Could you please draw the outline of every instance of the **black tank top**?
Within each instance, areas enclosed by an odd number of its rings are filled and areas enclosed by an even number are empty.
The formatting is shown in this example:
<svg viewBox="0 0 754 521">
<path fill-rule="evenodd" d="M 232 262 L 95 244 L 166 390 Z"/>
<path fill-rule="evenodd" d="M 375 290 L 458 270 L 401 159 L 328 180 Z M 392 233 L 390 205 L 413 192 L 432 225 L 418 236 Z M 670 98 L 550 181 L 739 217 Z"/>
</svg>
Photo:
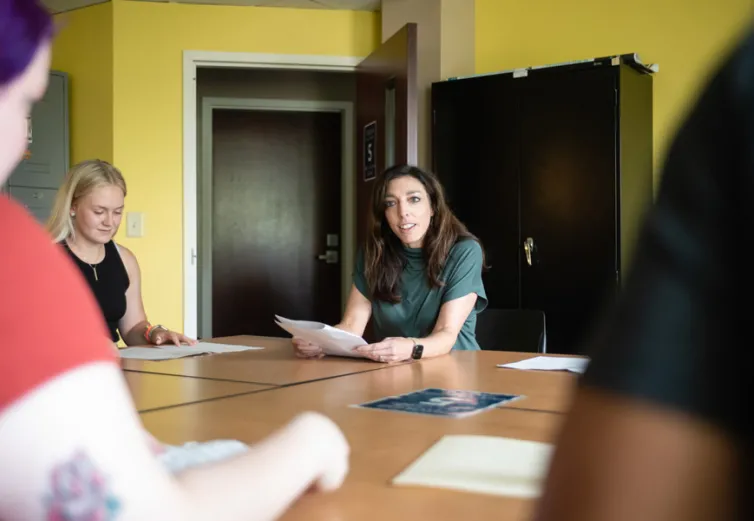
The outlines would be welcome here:
<svg viewBox="0 0 754 521">
<path fill-rule="evenodd" d="M 129 277 L 120 255 L 114 242 L 110 240 L 105 246 L 105 256 L 99 264 L 91 265 L 78 258 L 68 247 L 67 243 L 62 243 L 65 249 L 83 274 L 90 288 L 95 296 L 113 341 L 117 342 L 119 338 L 117 329 L 118 323 L 126 311 L 126 291 L 130 284 Z"/>
</svg>

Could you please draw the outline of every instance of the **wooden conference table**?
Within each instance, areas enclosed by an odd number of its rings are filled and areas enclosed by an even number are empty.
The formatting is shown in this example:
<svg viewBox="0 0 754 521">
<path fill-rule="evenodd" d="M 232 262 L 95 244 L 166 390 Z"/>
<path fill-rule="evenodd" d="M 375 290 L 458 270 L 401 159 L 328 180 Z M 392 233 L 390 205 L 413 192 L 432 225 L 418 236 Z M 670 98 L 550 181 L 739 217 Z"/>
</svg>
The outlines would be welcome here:
<svg viewBox="0 0 754 521">
<path fill-rule="evenodd" d="M 137 410 L 141 412 L 195 402 L 270 389 L 274 388 L 274 386 L 213 380 L 207 380 L 168 375 L 164 375 L 130 371 L 124 371 L 124 376 L 133 398 Z"/>
<path fill-rule="evenodd" d="M 254 336 L 240 336 L 210 340 L 216 343 L 264 347 L 264 349 L 210 356 L 194 357 L 160 361 L 151 361 L 128 359 L 122 359 L 121 364 L 126 371 L 138 371 L 157 374 L 163 374 L 275 386 L 283 386 L 385 368 L 384 364 L 379 364 L 363 359 L 351 359 L 335 357 L 318 360 L 301 360 L 294 356 L 290 339 Z"/>
<path fill-rule="evenodd" d="M 444 357 L 394 365 L 347 359 L 298 360 L 294 357 L 289 340 L 258 337 L 217 338 L 216 342 L 265 346 L 264 350 L 158 362 L 123 360 L 122 365 L 145 427 L 160 440 L 170 444 L 228 438 L 254 444 L 303 411 L 312 410 L 326 414 L 341 426 L 351 446 L 351 471 L 342 488 L 331 494 L 315 494 L 302 498 L 282 518 L 288 520 L 340 520 L 429 519 L 439 521 L 463 518 L 521 521 L 529 519 L 534 503 L 527 500 L 420 487 L 396 487 L 390 481 L 445 434 L 479 434 L 546 442 L 553 441 L 568 408 L 577 376 L 562 372 L 540 372 L 499 369 L 495 365 L 532 357 L 531 353 L 499 352 L 456 352 Z M 360 409 L 351 405 L 427 387 L 435 387 L 526 395 L 521 400 L 461 420 Z"/>
</svg>

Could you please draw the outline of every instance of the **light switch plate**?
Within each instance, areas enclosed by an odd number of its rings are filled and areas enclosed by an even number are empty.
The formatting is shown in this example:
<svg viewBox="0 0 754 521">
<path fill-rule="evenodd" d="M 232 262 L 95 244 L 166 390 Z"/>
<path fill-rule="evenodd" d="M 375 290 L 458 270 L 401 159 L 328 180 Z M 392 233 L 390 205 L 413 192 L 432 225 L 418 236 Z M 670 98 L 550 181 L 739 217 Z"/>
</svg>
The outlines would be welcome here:
<svg viewBox="0 0 754 521">
<path fill-rule="evenodd" d="M 143 214 L 140 212 L 128 212 L 127 215 L 127 226 L 126 233 L 127 237 L 143 237 L 144 233 L 144 227 Z"/>
</svg>

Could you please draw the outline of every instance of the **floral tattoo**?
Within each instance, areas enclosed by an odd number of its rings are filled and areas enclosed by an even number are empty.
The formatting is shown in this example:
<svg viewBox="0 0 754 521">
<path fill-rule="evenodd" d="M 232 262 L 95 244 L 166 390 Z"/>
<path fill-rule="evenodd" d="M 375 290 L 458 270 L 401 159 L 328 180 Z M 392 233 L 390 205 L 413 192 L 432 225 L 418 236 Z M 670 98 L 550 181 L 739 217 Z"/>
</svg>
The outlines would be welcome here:
<svg viewBox="0 0 754 521">
<path fill-rule="evenodd" d="M 84 452 L 77 452 L 72 459 L 54 468 L 51 477 L 51 494 L 46 499 L 47 521 L 113 521 L 120 510 L 120 504 L 114 496 L 108 486 L 107 479 L 95 466 L 91 459 Z"/>
</svg>

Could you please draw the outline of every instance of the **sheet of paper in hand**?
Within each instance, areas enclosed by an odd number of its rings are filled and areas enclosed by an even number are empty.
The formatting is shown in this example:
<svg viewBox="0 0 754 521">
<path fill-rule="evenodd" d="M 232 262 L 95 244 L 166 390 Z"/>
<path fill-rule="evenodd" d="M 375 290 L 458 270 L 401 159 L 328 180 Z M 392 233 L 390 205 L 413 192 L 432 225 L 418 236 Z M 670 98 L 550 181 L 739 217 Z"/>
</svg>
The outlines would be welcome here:
<svg viewBox="0 0 754 521">
<path fill-rule="evenodd" d="M 158 456 L 160 460 L 170 472 L 177 473 L 186 469 L 227 459 L 247 451 L 248 445 L 236 440 L 214 440 L 206 442 L 189 442 L 179 446 L 166 445 L 163 453 Z"/>
<path fill-rule="evenodd" d="M 448 417 L 461 418 L 476 414 L 485 410 L 522 398 L 522 395 L 495 394 L 475 391 L 451 390 L 435 388 L 428 388 L 420 390 L 356 405 L 355 407 Z"/>
<path fill-rule="evenodd" d="M 276 315 L 276 324 L 293 336 L 298 337 L 320 346 L 326 355 L 362 358 L 366 358 L 361 354 L 352 350 L 356 347 L 368 344 L 363 338 L 353 334 L 330 326 L 319 322 L 296 320 L 292 320 Z"/>
</svg>

